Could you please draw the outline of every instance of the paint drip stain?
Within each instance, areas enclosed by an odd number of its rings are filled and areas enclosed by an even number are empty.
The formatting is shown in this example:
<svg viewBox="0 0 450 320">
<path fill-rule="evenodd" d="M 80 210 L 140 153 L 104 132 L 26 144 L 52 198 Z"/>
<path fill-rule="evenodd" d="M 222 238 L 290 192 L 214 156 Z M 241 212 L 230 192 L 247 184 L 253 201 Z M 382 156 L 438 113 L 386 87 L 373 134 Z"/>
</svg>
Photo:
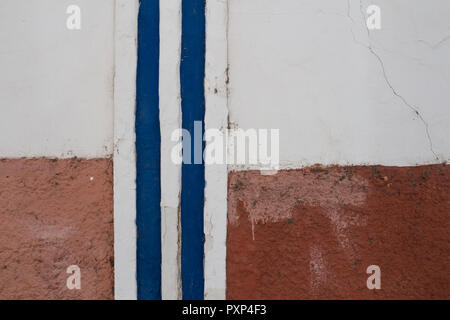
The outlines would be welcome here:
<svg viewBox="0 0 450 320">
<path fill-rule="evenodd" d="M 350 227 L 367 225 L 367 219 L 362 212 L 354 212 L 352 217 L 344 209 L 350 206 L 354 208 L 364 206 L 367 198 L 368 180 L 363 177 L 339 171 L 331 171 L 325 168 L 314 167 L 304 170 L 304 174 L 299 176 L 298 172 L 294 170 L 279 172 L 276 176 L 254 175 L 245 185 L 240 179 L 239 174 L 231 175 L 230 183 L 231 189 L 240 191 L 231 193 L 229 197 L 229 207 L 240 207 L 241 210 L 234 210 L 234 214 L 229 215 L 229 223 L 233 225 L 237 224 L 239 219 L 239 213 L 243 211 L 247 213 L 252 226 L 252 239 L 255 240 L 256 225 L 261 224 L 274 223 L 285 220 L 290 220 L 297 207 L 301 206 L 318 207 L 329 220 L 333 226 L 336 237 L 344 250 L 346 250 L 349 258 L 355 258 L 351 248 L 351 242 L 346 231 Z"/>
</svg>

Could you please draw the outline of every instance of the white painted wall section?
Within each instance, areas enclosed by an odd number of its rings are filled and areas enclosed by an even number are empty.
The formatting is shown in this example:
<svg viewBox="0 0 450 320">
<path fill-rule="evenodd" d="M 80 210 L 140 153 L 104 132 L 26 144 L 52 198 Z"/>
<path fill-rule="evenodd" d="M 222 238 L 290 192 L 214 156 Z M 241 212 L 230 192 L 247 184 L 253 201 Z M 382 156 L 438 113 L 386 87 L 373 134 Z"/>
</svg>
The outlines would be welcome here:
<svg viewBox="0 0 450 320">
<path fill-rule="evenodd" d="M 303 0 L 229 0 L 229 57 L 230 93 L 229 100 L 230 122 L 241 128 L 280 128 L 280 168 L 302 167 L 318 163 L 326 165 L 336 164 L 343 165 L 376 164 L 401 166 L 444 162 L 450 160 L 450 145 L 447 140 L 450 135 L 450 40 L 450 2 L 443 0 L 430 1 L 414 0 Z M 381 9 L 381 30 L 369 30 L 366 26 L 366 10 L 369 5 L 378 5 Z"/>
<path fill-rule="evenodd" d="M 69 30 L 66 26 L 67 14 L 66 9 L 74 1 L 48 0 L 1 0 L 0 5 L 0 138 L 0 157 L 8 158 L 42 156 L 63 158 L 76 156 L 90 158 L 111 156 L 113 148 L 113 87 L 114 65 L 114 0 L 77 0 L 76 4 L 81 8 L 81 30 Z"/>
<path fill-rule="evenodd" d="M 135 123 L 136 95 L 137 37 L 138 0 L 116 0 L 115 17 L 115 61 L 114 104 L 114 247 L 115 299 L 122 300 L 135 300 L 137 296 L 136 265 L 136 174 Z"/>
</svg>

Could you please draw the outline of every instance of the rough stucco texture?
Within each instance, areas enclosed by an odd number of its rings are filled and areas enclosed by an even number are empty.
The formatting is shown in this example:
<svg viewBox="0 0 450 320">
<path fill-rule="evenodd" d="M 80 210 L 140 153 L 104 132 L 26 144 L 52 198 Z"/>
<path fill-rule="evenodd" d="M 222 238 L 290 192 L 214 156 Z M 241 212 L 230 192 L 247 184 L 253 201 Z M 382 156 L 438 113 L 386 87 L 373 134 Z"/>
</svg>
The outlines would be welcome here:
<svg viewBox="0 0 450 320">
<path fill-rule="evenodd" d="M 392 167 L 370 166 L 348 167 L 314 167 L 296 170 L 281 171 L 271 176 L 260 175 L 259 171 L 230 172 L 229 176 L 228 197 L 227 280 L 227 299 L 450 299 L 450 275 L 447 270 L 450 263 L 450 166 L 442 165 L 413 167 Z M 370 275 L 365 272 L 369 265 L 378 265 L 381 270 L 381 290 L 369 290 L 365 284 Z"/>
<path fill-rule="evenodd" d="M 67 159 L 63 160 L 49 159 L 9 159 L 0 161 L 0 299 L 113 299 L 113 192 L 112 161 L 108 159 Z M 67 278 L 71 275 L 65 272 L 70 265 L 78 265 L 81 270 L 81 290 L 69 290 L 66 285 Z"/>
</svg>

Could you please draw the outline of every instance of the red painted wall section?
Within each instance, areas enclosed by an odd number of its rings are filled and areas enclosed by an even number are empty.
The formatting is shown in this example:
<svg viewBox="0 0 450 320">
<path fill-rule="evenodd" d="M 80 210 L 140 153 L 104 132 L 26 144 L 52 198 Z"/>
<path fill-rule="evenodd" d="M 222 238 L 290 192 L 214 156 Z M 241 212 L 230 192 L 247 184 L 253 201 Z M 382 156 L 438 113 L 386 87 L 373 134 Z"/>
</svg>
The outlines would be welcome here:
<svg viewBox="0 0 450 320">
<path fill-rule="evenodd" d="M 0 299 L 113 299 L 113 172 L 111 159 L 67 159 L 63 160 L 41 159 L 10 159 L 0 161 Z M 81 271 L 81 289 L 69 290 L 66 285 L 67 278 L 71 275 L 65 272 L 70 265 L 78 265 Z"/>
<path fill-rule="evenodd" d="M 228 200 L 227 277 L 227 299 L 450 299 L 450 275 L 447 270 L 450 262 L 450 165 L 432 165 L 412 167 L 357 166 L 353 167 L 314 167 L 296 170 L 279 171 L 275 176 L 261 175 L 259 171 L 230 172 L 229 177 Z M 381 290 L 368 290 L 366 283 L 369 276 L 365 271 L 369 265 L 378 265 L 381 270 Z"/>
</svg>

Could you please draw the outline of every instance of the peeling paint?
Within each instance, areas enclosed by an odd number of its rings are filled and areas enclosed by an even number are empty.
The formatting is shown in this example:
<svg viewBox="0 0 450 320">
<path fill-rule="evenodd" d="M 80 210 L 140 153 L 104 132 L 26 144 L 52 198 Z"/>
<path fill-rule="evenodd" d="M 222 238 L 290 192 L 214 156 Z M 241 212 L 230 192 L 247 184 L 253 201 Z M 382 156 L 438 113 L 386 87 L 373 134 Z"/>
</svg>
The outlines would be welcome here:
<svg viewBox="0 0 450 320">
<path fill-rule="evenodd" d="M 227 260 L 227 299 L 448 299 L 450 281 L 446 266 L 450 263 L 449 228 L 450 197 L 448 191 L 450 184 L 450 165 L 435 165 L 410 167 L 361 166 L 339 167 L 324 167 L 318 166 L 295 170 L 282 170 L 272 176 L 263 176 L 257 171 L 240 171 L 229 173 L 228 203 Z M 366 286 L 366 268 L 374 264 L 380 266 L 383 277 L 383 290 L 369 290 Z"/>
</svg>

